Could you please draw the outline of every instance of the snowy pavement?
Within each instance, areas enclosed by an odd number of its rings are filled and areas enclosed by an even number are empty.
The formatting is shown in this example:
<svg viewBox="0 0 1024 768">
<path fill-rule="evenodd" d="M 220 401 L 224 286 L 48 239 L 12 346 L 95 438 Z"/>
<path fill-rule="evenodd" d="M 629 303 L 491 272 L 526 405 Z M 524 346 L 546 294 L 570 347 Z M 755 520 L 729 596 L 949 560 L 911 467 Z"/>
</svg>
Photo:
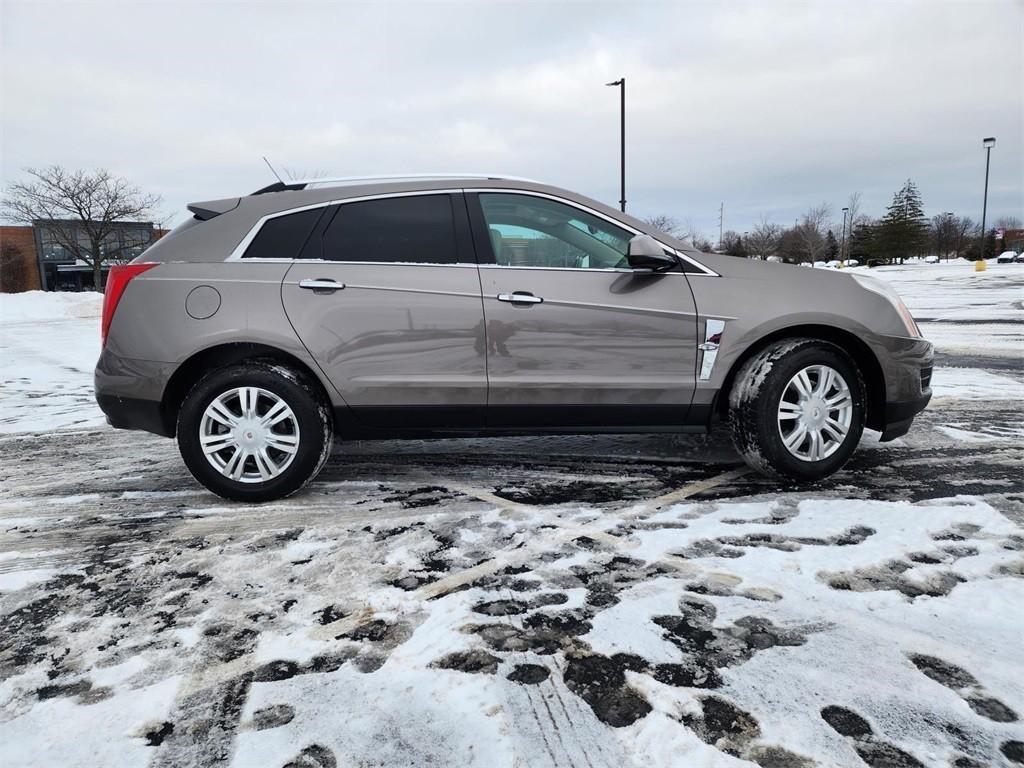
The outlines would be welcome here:
<svg viewBox="0 0 1024 768">
<path fill-rule="evenodd" d="M 213 497 L 189 478 L 171 440 L 95 426 L 86 349 L 98 346 L 88 297 L 46 308 L 0 304 L 0 467 L 0 765 L 23 766 L 627 766 L 1014 766 L 1024 761 L 1024 370 L 1011 345 L 1021 326 L 1024 272 L 917 265 L 881 274 L 898 284 L 929 337 L 965 318 L 1000 329 L 961 349 L 952 330 L 938 346 L 946 361 L 935 373 L 936 398 L 905 438 L 883 445 L 869 434 L 846 470 L 811 487 L 782 487 L 744 471 L 724 436 L 608 436 L 349 444 L 342 447 L 305 494 L 252 508 Z M 58 333 L 71 347 L 40 343 Z"/>
</svg>

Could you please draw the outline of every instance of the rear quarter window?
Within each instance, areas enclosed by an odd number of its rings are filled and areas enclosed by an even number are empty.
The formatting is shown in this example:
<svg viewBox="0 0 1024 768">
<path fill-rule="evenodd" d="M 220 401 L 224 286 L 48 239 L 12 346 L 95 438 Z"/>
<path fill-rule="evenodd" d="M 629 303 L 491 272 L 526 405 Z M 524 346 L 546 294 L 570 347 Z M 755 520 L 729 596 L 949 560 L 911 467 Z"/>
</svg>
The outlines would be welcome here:
<svg viewBox="0 0 1024 768">
<path fill-rule="evenodd" d="M 437 194 L 377 199 L 339 205 L 333 219 L 324 232 L 322 247 L 323 258 L 328 260 L 355 262 L 449 264 L 458 263 L 459 258 L 451 195 Z"/>
<path fill-rule="evenodd" d="M 293 259 L 297 258 L 305 243 L 326 208 L 322 207 L 279 216 L 265 220 L 251 243 L 246 250 L 243 258 L 260 258 Z"/>
</svg>

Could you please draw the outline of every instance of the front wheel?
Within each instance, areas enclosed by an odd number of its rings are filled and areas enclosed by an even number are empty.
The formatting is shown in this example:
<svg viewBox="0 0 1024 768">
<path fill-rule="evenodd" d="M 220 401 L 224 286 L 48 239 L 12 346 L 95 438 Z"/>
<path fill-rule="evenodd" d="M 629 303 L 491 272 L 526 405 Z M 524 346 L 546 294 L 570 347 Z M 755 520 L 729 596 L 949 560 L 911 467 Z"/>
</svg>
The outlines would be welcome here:
<svg viewBox="0 0 1024 768">
<path fill-rule="evenodd" d="M 774 344 L 753 357 L 740 368 L 730 394 L 729 424 L 736 448 L 750 466 L 765 474 L 796 480 L 817 480 L 832 474 L 843 466 L 855 450 L 863 430 L 865 414 L 865 386 L 859 369 L 840 348 L 830 343 L 809 339 L 793 339 Z"/>
<path fill-rule="evenodd" d="M 306 377 L 271 361 L 253 361 L 212 371 L 196 384 L 186 397 L 179 413 L 177 431 L 180 452 L 188 468 L 199 482 L 218 495 L 236 501 L 259 502 L 282 498 L 299 490 L 317 475 L 329 455 L 334 431 L 331 413 L 319 388 Z"/>
</svg>

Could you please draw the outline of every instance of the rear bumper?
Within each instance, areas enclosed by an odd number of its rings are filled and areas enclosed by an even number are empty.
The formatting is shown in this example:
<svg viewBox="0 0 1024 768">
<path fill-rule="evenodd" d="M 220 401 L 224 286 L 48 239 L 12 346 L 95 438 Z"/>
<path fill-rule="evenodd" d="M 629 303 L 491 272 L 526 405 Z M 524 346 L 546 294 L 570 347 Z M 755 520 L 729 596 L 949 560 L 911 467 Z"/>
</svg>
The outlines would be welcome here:
<svg viewBox="0 0 1024 768">
<path fill-rule="evenodd" d="M 929 390 L 913 400 L 887 403 L 885 410 L 885 426 L 879 439 L 882 443 L 904 435 L 909 431 L 915 416 L 925 408 L 931 399 L 932 394 Z"/>
<path fill-rule="evenodd" d="M 97 391 L 96 396 L 97 403 L 105 415 L 108 423 L 114 428 L 146 431 L 166 437 L 173 437 L 173 431 L 168 430 L 165 424 L 160 402 L 156 401 L 105 394 Z"/>
<path fill-rule="evenodd" d="M 124 429 L 141 430 L 168 437 L 174 436 L 174 424 L 168 425 L 162 406 L 162 394 L 172 368 L 169 364 L 123 358 L 112 353 L 109 348 L 104 348 L 94 373 L 94 389 L 96 401 L 112 427 Z"/>
</svg>

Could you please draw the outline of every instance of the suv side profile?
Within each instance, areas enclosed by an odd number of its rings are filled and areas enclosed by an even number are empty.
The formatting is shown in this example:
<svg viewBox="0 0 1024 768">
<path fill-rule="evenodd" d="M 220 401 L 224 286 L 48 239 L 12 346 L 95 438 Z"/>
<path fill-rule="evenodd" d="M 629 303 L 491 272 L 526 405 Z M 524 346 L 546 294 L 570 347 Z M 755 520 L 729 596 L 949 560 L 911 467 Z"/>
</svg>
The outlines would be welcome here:
<svg viewBox="0 0 1024 768">
<path fill-rule="evenodd" d="M 185 463 L 202 485 L 229 499 L 261 502 L 295 493 L 320 472 L 335 439 L 604 432 L 705 432 L 724 419 L 744 460 L 763 473 L 796 480 L 819 480 L 844 466 L 867 426 L 889 440 L 905 433 L 929 400 L 933 352 L 897 295 L 881 281 L 841 271 L 809 270 L 700 252 L 636 219 L 581 195 L 536 182 L 491 176 L 433 176 L 277 183 L 248 196 L 190 204 L 193 215 L 130 264 L 111 269 L 104 302 L 102 351 L 95 373 L 96 398 L 112 426 L 176 437 Z"/>
</svg>

